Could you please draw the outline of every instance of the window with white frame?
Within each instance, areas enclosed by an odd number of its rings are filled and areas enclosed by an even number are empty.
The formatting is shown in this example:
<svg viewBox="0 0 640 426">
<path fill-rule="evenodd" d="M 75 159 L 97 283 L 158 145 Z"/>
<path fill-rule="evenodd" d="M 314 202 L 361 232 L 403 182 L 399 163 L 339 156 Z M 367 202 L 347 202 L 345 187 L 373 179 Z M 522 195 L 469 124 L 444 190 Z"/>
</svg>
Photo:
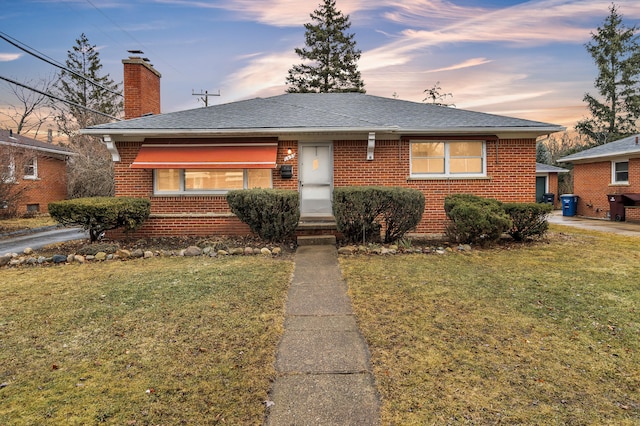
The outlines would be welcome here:
<svg viewBox="0 0 640 426">
<path fill-rule="evenodd" d="M 486 175 L 486 146 L 484 141 L 427 141 L 411 140 L 410 144 L 411 148 L 411 177 L 482 177 Z"/>
<path fill-rule="evenodd" d="M 154 169 L 154 194 L 223 194 L 230 190 L 260 188 L 272 188 L 272 182 L 271 169 Z"/>
<path fill-rule="evenodd" d="M 24 166 L 24 179 L 37 179 L 38 176 L 37 171 L 37 157 L 33 157 L 26 160 Z"/>
<path fill-rule="evenodd" d="M 612 184 L 628 184 L 629 180 L 629 160 L 619 160 L 617 161 L 612 161 Z"/>
<path fill-rule="evenodd" d="M 15 182 L 15 162 L 13 157 L 3 158 L 3 162 L 0 166 L 0 180 L 4 183 L 11 183 Z"/>
</svg>

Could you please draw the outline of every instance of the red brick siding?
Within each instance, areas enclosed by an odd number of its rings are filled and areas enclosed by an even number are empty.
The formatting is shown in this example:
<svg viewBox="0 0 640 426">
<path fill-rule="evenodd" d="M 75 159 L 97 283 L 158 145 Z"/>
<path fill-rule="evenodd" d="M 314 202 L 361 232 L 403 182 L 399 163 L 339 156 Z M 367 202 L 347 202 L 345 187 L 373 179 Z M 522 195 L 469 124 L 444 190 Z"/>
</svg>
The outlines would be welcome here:
<svg viewBox="0 0 640 426">
<path fill-rule="evenodd" d="M 44 213 L 48 213 L 48 203 L 63 200 L 67 198 L 67 176 L 66 161 L 64 160 L 41 155 L 37 155 L 37 180 L 23 179 L 22 170 L 16 170 L 16 177 L 20 186 L 28 188 L 24 196 L 20 201 L 18 208 L 18 214 L 21 215 L 27 213 L 27 205 L 32 204 L 39 204 L 39 212 Z"/>
<path fill-rule="evenodd" d="M 456 193 L 471 193 L 504 201 L 535 202 L 535 139 L 519 139 L 515 140 L 500 140 L 496 151 L 496 142 L 487 142 L 487 177 L 479 179 L 409 180 L 409 143 L 405 141 L 376 141 L 374 161 L 366 161 L 367 141 L 334 141 L 334 186 L 369 185 L 398 186 L 419 189 L 425 193 L 426 203 L 423 220 L 416 230 L 421 233 L 439 233 L 443 231 L 445 218 L 443 207 L 445 195 Z M 122 160 L 116 164 L 116 196 L 150 197 L 152 204 L 152 216 L 136 234 L 146 236 L 175 234 L 184 235 L 246 234 L 249 230 L 234 217 L 224 217 L 229 211 L 224 196 L 199 196 L 153 197 L 153 187 L 152 170 L 133 169 L 129 167 L 140 149 L 141 142 L 119 142 L 117 146 Z M 273 188 L 298 189 L 298 166 L 297 155 L 291 160 L 284 162 L 288 147 L 298 154 L 298 145 L 296 141 L 280 141 L 278 149 L 277 164 L 293 164 L 293 178 L 281 179 L 279 169 L 273 169 Z"/>
<path fill-rule="evenodd" d="M 421 190 L 425 195 L 425 210 L 422 221 L 416 231 L 420 233 L 439 233 L 443 231 L 446 218 L 443 208 L 445 197 L 450 194 L 459 193 L 470 193 L 485 197 L 495 198 L 502 201 L 535 202 L 535 140 L 500 140 L 497 152 L 495 142 L 486 142 L 487 162 L 487 178 L 475 179 L 427 179 L 415 180 L 409 179 L 410 171 L 410 158 L 409 141 L 376 141 L 374 161 L 366 161 L 366 142 L 342 141 L 334 142 L 334 187 L 354 185 L 377 185 L 406 187 Z"/>
<path fill-rule="evenodd" d="M 629 159 L 629 185 L 611 185 L 611 161 L 606 161 L 581 164 L 575 164 L 574 169 L 574 193 L 579 196 L 577 208 L 577 215 L 596 218 L 604 218 L 609 217 L 610 206 L 607 196 L 609 194 L 636 193 L 640 193 L 640 158 Z"/>
<path fill-rule="evenodd" d="M 124 68 L 124 107 L 125 119 L 136 118 L 149 113 L 156 114 L 160 114 L 160 75 L 150 69 L 150 65 L 143 63 L 142 59 L 131 58 L 123 60 Z"/>
</svg>

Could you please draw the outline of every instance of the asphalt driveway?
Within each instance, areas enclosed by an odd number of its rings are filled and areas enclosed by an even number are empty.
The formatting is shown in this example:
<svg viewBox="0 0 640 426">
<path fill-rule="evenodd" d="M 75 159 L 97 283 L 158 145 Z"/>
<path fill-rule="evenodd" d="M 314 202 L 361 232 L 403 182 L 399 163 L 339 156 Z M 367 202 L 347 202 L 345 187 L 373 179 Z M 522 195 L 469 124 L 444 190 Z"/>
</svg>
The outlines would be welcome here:
<svg viewBox="0 0 640 426">
<path fill-rule="evenodd" d="M 80 228 L 58 228 L 54 227 L 44 229 L 37 232 L 23 233 L 19 233 L 6 236 L 0 238 L 0 256 L 10 253 L 22 253 L 26 247 L 35 250 L 51 244 L 73 240 L 84 239 L 88 239 L 88 234 Z"/>
</svg>

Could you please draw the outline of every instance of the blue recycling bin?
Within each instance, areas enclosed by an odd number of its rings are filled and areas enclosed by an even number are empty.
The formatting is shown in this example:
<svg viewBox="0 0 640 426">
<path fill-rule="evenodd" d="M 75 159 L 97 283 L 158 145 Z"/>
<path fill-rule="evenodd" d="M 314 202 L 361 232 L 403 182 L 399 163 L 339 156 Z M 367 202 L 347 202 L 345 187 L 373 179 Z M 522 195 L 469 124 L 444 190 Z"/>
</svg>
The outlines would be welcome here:
<svg viewBox="0 0 640 426">
<path fill-rule="evenodd" d="M 563 216 L 575 216 L 576 214 L 577 208 L 578 196 L 571 194 L 560 195 L 560 197 L 562 204 L 562 210 Z"/>
</svg>

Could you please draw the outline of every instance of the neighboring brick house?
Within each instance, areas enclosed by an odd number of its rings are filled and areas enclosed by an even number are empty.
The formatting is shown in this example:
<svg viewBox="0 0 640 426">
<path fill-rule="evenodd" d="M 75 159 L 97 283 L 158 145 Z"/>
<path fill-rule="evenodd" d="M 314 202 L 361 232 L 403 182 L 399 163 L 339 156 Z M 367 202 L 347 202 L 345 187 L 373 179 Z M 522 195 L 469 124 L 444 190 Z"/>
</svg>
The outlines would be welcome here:
<svg viewBox="0 0 640 426">
<path fill-rule="evenodd" d="M 553 198 L 553 207 L 560 206 L 558 179 L 559 173 L 569 173 L 569 170 L 554 166 L 540 163 L 536 163 L 536 202 L 548 202 L 547 197 Z"/>
<path fill-rule="evenodd" d="M 102 137 L 115 161 L 116 195 L 151 198 L 151 216 L 135 235 L 144 236 L 180 234 L 189 235 L 237 234 L 248 233 L 248 227 L 231 214 L 225 198 L 226 190 L 259 187 L 299 190 L 301 198 L 301 222 L 306 224 L 332 216 L 332 192 L 334 188 L 352 185 L 378 185 L 416 188 L 426 195 L 426 208 L 415 233 L 442 233 L 445 224 L 444 197 L 454 193 L 471 193 L 504 201 L 536 202 L 536 137 L 564 130 L 558 125 L 355 93 L 287 94 L 266 98 L 259 98 L 179 112 L 159 114 L 159 74 L 144 60 L 135 57 L 125 60 L 125 107 L 127 120 L 85 128 L 83 133 Z M 128 88 L 136 83 L 126 80 L 130 66 L 135 66 L 150 79 L 155 79 L 158 86 Z M 134 92 L 143 98 L 134 103 L 128 94 Z"/>
<path fill-rule="evenodd" d="M 595 218 L 609 218 L 613 220 L 624 220 L 636 222 L 640 222 L 640 152 L 639 135 L 635 135 L 589 149 L 561 158 L 557 162 L 568 163 L 573 163 L 574 194 L 578 196 L 577 215 Z M 614 200 L 614 210 L 612 213 L 610 200 Z"/>
<path fill-rule="evenodd" d="M 14 134 L 6 130 L 0 130 L 0 176 L 2 188 L 0 192 L 0 215 L 4 213 L 14 213 L 18 215 L 48 213 L 48 203 L 67 199 L 67 161 L 70 156 L 74 155 L 70 150 L 50 143 L 43 142 L 20 135 Z"/>
</svg>

